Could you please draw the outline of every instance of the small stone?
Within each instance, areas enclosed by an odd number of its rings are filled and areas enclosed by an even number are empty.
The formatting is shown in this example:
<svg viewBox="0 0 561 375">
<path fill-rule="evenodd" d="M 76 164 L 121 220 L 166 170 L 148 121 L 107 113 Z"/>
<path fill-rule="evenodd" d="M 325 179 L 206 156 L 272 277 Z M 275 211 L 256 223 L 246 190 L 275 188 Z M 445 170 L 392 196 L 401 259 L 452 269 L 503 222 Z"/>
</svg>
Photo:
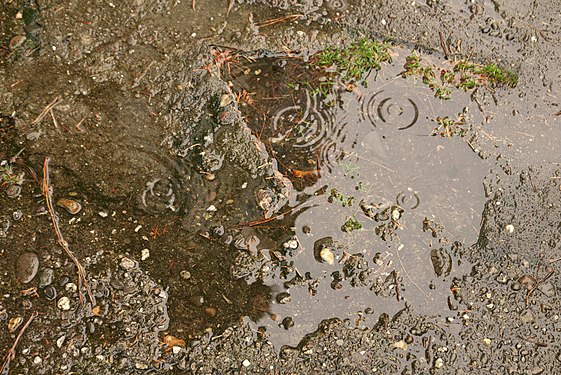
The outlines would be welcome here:
<svg viewBox="0 0 561 375">
<path fill-rule="evenodd" d="M 56 340 L 56 344 L 58 348 L 61 348 L 65 340 L 66 336 L 64 335 L 60 337 Z"/>
<path fill-rule="evenodd" d="M 120 262 L 120 266 L 124 269 L 128 271 L 134 269 L 136 266 L 136 262 L 133 260 L 129 258 L 125 257 L 123 257 Z"/>
<path fill-rule="evenodd" d="M 216 316 L 218 311 L 216 307 L 206 307 L 204 310 L 207 315 L 212 318 Z"/>
<path fill-rule="evenodd" d="M 509 233 L 513 233 L 515 228 L 514 227 L 512 224 L 509 224 L 505 226 L 506 231 Z"/>
<path fill-rule="evenodd" d="M 38 284 L 39 288 L 43 288 L 51 284 L 54 276 L 54 270 L 51 268 L 43 268 L 39 273 L 39 282 Z"/>
<path fill-rule="evenodd" d="M 65 285 L 65 290 L 69 292 L 76 292 L 78 288 L 77 285 L 71 282 L 70 282 Z"/>
<path fill-rule="evenodd" d="M 23 45 L 26 40 L 26 37 L 23 35 L 16 35 L 10 40 L 9 45 L 9 49 L 12 50 L 13 50 Z"/>
<path fill-rule="evenodd" d="M 108 217 L 108 213 L 103 211 L 99 211 L 101 212 L 98 212 L 98 215 L 103 218 L 104 218 Z"/>
<path fill-rule="evenodd" d="M 538 287 L 538 289 L 547 297 L 551 298 L 555 296 L 556 292 L 555 287 L 552 283 L 548 281 L 549 282 L 541 283 Z"/>
<path fill-rule="evenodd" d="M 212 205 L 208 207 L 207 210 L 209 212 L 216 212 L 217 210 L 217 208 L 213 205 Z"/>
<path fill-rule="evenodd" d="M 487 338 L 484 338 L 483 341 L 485 344 L 489 346 L 491 343 L 491 339 Z"/>
<path fill-rule="evenodd" d="M 292 318 L 290 317 L 285 317 L 282 321 L 282 323 L 281 323 L 284 329 L 287 330 L 292 327 L 294 326 L 294 322 Z"/>
<path fill-rule="evenodd" d="M 42 358 L 38 356 L 36 356 L 35 358 L 34 356 L 33 363 L 36 365 L 38 365 L 42 363 Z"/>
<path fill-rule="evenodd" d="M 11 332 L 15 331 L 20 325 L 23 321 L 23 317 L 19 316 L 14 316 L 16 317 L 12 317 L 8 322 L 8 331 Z"/>
<path fill-rule="evenodd" d="M 141 260 L 143 261 L 149 258 L 150 257 L 150 253 L 149 249 L 145 248 L 141 251 Z"/>
<path fill-rule="evenodd" d="M 36 254 L 31 252 L 26 252 L 18 257 L 16 265 L 16 277 L 19 282 L 24 284 L 28 283 L 33 280 L 33 279 L 37 273 L 39 265 L 39 260 Z"/>
<path fill-rule="evenodd" d="M 57 295 L 56 289 L 51 285 L 49 285 L 42 289 L 42 293 L 46 300 L 51 301 L 55 299 Z"/>
<path fill-rule="evenodd" d="M 139 369 L 140 370 L 145 370 L 149 368 L 148 364 L 146 362 L 140 361 L 135 363 L 135 368 Z"/>
<path fill-rule="evenodd" d="M 12 217 L 14 221 L 19 221 L 23 216 L 23 212 L 21 210 L 17 210 L 12 213 Z"/>
<path fill-rule="evenodd" d="M 252 364 L 251 363 L 249 360 L 245 359 L 242 363 L 242 364 L 244 367 L 248 367 Z"/>
<path fill-rule="evenodd" d="M 179 354 L 182 349 L 180 346 L 173 346 L 172 349 L 173 354 Z"/>
<path fill-rule="evenodd" d="M 332 251 L 328 248 L 323 248 L 320 252 L 320 256 L 323 261 L 330 265 L 333 265 L 334 263 L 334 255 Z"/>
<path fill-rule="evenodd" d="M 283 293 L 279 293 L 276 297 L 277 302 L 280 304 L 286 304 L 290 302 L 291 300 L 291 296 L 290 294 L 286 292 L 281 292 Z"/>
<path fill-rule="evenodd" d="M 180 276 L 184 279 L 187 280 L 191 278 L 191 273 L 187 270 L 183 270 L 180 272 Z"/>
<path fill-rule="evenodd" d="M 61 198 L 57 201 L 57 205 L 66 209 L 70 214 L 74 215 L 80 212 L 82 208 L 81 204 L 77 201 L 72 199 L 66 198 Z"/>
<path fill-rule="evenodd" d="M 57 307 L 62 310 L 65 311 L 71 310 L 70 309 L 70 300 L 67 296 L 60 298 L 57 303 Z"/>
<path fill-rule="evenodd" d="M 438 369 L 442 368 L 444 366 L 444 362 L 442 358 L 437 358 L 435 361 L 434 367 Z"/>
<path fill-rule="evenodd" d="M 394 343 L 393 346 L 395 348 L 401 349 L 403 350 L 407 350 L 407 343 L 404 342 L 406 341 L 401 340 L 399 341 Z"/>
<path fill-rule="evenodd" d="M 534 322 L 535 320 L 534 314 L 530 311 L 529 310 L 525 310 L 520 314 L 520 318 L 521 322 L 528 324 L 530 324 Z"/>
</svg>

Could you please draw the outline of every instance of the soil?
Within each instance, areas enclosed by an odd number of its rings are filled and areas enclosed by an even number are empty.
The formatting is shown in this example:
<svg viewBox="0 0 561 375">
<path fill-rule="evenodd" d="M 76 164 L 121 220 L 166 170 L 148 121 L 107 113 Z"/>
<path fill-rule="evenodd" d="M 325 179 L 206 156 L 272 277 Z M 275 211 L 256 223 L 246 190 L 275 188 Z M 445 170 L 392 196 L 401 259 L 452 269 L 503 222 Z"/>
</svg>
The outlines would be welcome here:
<svg viewBox="0 0 561 375">
<path fill-rule="evenodd" d="M 560 164 L 561 6 L 558 2 L 484 1 L 233 0 L 92 2 L 13 0 L 0 4 L 0 318 L 0 347 L 6 355 L 1 373 L 33 374 L 240 373 L 285 374 L 442 373 L 553 374 L 561 361 L 560 333 L 561 185 Z M 325 48 L 344 47 L 364 37 L 390 42 L 394 56 L 361 85 L 340 87 L 328 101 L 312 93 L 311 57 Z M 517 87 L 455 91 L 450 101 L 437 100 L 419 79 L 397 77 L 412 49 L 439 67 L 462 57 L 482 64 L 495 63 L 518 74 Z M 462 134 L 450 138 L 435 133 L 435 116 L 455 116 L 463 112 Z"/>
</svg>

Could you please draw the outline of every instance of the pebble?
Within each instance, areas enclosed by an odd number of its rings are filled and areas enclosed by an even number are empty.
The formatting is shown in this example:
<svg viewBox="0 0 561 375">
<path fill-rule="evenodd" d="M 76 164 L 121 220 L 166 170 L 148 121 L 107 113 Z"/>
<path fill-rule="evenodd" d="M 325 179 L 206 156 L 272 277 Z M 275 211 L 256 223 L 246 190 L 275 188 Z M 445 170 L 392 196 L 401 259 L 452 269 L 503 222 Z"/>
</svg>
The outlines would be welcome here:
<svg viewBox="0 0 561 375">
<path fill-rule="evenodd" d="M 150 253 L 149 249 L 145 248 L 141 251 L 141 260 L 143 261 L 149 258 L 150 257 Z"/>
<path fill-rule="evenodd" d="M 284 329 L 287 330 L 292 327 L 294 326 L 294 322 L 292 318 L 290 317 L 285 317 L 281 323 Z"/>
<path fill-rule="evenodd" d="M 12 213 L 12 217 L 14 221 L 19 221 L 23 216 L 23 212 L 21 210 L 17 210 Z"/>
<path fill-rule="evenodd" d="M 207 315 L 212 318 L 216 316 L 218 311 L 216 307 L 206 307 L 204 310 Z"/>
<path fill-rule="evenodd" d="M 82 208 L 81 204 L 77 201 L 72 199 L 66 198 L 61 198 L 57 201 L 57 205 L 66 209 L 70 214 L 74 215 L 80 212 Z"/>
<path fill-rule="evenodd" d="M 55 299 L 57 295 L 56 289 L 51 285 L 49 285 L 42 290 L 44 297 L 49 301 L 51 301 Z"/>
<path fill-rule="evenodd" d="M 183 279 L 187 280 L 191 278 L 191 274 L 190 272 L 186 270 L 182 270 L 180 273 L 180 275 Z"/>
<path fill-rule="evenodd" d="M 325 248 L 320 251 L 320 256 L 323 261 L 330 265 L 333 265 L 334 263 L 334 256 L 333 252 L 329 249 L 327 248 Z"/>
<path fill-rule="evenodd" d="M 54 270 L 50 268 L 43 268 L 39 273 L 39 285 L 38 283 L 39 288 L 43 288 L 51 284 L 54 276 Z"/>
<path fill-rule="evenodd" d="M 58 348 L 61 348 L 65 340 L 66 336 L 64 335 L 60 337 L 56 340 L 56 344 Z"/>
<path fill-rule="evenodd" d="M 132 270 L 136 266 L 136 262 L 133 260 L 129 258 L 125 257 L 123 257 L 120 262 L 120 266 L 124 269 L 128 271 L 128 270 Z"/>
<path fill-rule="evenodd" d="M 108 217 L 108 213 L 103 211 L 101 211 L 97 214 L 101 217 L 104 218 Z"/>
<path fill-rule="evenodd" d="M 62 310 L 65 311 L 71 310 L 70 309 L 70 300 L 67 296 L 60 298 L 57 303 L 57 307 Z"/>
<path fill-rule="evenodd" d="M 248 367 L 252 364 L 251 363 L 249 360 L 245 359 L 242 363 L 242 364 L 244 367 Z"/>
<path fill-rule="evenodd" d="M 38 271 L 39 264 L 39 260 L 36 254 L 31 252 L 25 252 L 17 258 L 16 269 L 16 277 L 19 282 L 24 284 L 28 283 L 33 280 Z"/>
<path fill-rule="evenodd" d="M 23 321 L 23 317 L 19 316 L 15 316 L 10 319 L 8 323 L 8 328 L 9 332 L 12 332 L 16 330 L 20 325 Z"/>
</svg>

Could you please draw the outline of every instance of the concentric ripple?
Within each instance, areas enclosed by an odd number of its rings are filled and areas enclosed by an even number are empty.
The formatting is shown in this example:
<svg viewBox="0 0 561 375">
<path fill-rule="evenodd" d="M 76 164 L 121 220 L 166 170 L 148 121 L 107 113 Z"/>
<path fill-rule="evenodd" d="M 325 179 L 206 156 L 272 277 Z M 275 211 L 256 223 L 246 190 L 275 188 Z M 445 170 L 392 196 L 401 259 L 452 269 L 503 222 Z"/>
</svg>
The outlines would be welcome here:
<svg viewBox="0 0 561 375">
<path fill-rule="evenodd" d="M 361 109 L 360 113 L 362 121 L 368 119 L 375 127 L 384 123 L 391 125 L 399 130 L 403 130 L 411 128 L 417 121 L 419 117 L 419 111 L 418 106 L 414 100 L 410 98 L 396 98 L 385 95 L 384 91 L 379 91 L 365 98 L 361 102 Z"/>
<path fill-rule="evenodd" d="M 420 199 L 415 191 L 408 190 L 407 191 L 399 192 L 396 198 L 396 203 L 401 207 L 408 209 L 416 209 L 420 204 Z"/>
<path fill-rule="evenodd" d="M 280 138 L 284 139 L 288 137 L 293 138 L 290 142 L 291 146 L 297 149 L 308 152 L 317 156 L 320 160 L 321 165 L 331 166 L 333 161 L 337 160 L 344 155 L 341 145 L 344 141 L 346 136 L 344 124 L 335 122 L 333 114 L 329 110 L 319 109 L 322 103 L 318 103 L 317 95 L 310 95 L 307 91 L 306 96 L 306 104 L 287 107 L 279 111 L 273 118 L 273 124 L 274 130 L 281 133 Z"/>
<path fill-rule="evenodd" d="M 165 154 L 165 150 L 153 150 L 142 144 L 142 140 L 138 140 L 138 143 L 132 143 L 129 136 L 129 142 L 121 144 L 113 156 L 115 162 L 122 164 L 120 180 L 121 188 L 133 195 L 136 207 L 150 214 L 159 214 L 167 212 L 181 212 L 189 202 L 185 194 L 188 190 L 182 187 L 183 182 L 192 180 L 194 176 L 188 166 L 178 158 L 173 158 Z"/>
</svg>

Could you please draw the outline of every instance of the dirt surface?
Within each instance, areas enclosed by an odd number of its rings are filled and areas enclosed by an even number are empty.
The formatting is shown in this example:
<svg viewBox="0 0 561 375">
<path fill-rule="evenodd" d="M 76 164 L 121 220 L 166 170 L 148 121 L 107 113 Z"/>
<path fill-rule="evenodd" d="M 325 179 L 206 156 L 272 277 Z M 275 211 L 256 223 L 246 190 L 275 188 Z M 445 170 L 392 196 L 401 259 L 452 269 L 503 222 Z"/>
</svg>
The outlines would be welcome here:
<svg viewBox="0 0 561 375">
<path fill-rule="evenodd" d="M 561 245 L 561 178 L 559 160 L 561 137 L 561 5 L 554 1 L 417 1 L 286 0 L 73 2 L 16 0 L 0 4 L 0 347 L 6 355 L 2 374 L 263 373 L 413 374 L 440 373 L 553 374 L 561 364 L 559 301 Z M 397 77 L 412 49 L 438 66 L 463 57 L 482 64 L 495 63 L 518 74 L 517 87 L 454 92 L 450 101 L 438 100 L 420 80 Z M 362 37 L 390 42 L 393 59 L 368 77 L 366 85 L 346 86 L 326 101 L 311 92 L 313 55 L 326 48 L 345 47 Z M 434 133 L 436 116 L 453 116 L 464 113 L 461 135 L 446 137 Z"/>
</svg>

